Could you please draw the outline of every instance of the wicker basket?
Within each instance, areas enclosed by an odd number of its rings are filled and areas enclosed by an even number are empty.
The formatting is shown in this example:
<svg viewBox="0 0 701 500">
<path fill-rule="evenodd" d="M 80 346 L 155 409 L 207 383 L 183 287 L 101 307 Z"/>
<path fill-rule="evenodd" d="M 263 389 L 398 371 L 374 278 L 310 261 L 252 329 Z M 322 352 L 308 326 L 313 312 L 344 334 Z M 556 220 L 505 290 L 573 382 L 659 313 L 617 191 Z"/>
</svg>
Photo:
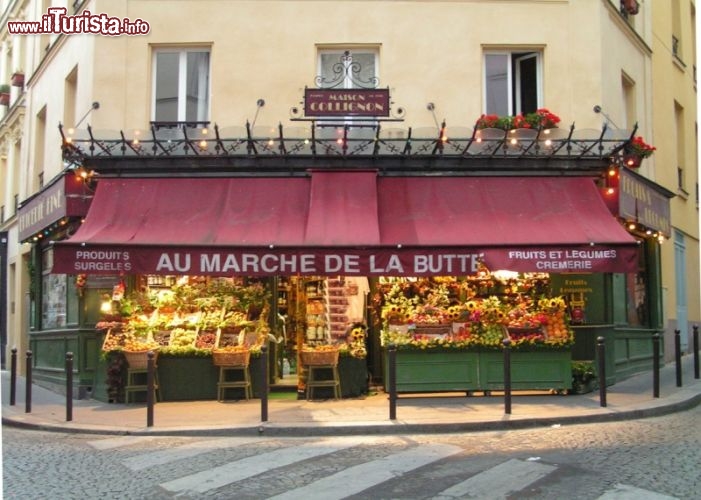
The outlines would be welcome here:
<svg viewBox="0 0 701 500">
<path fill-rule="evenodd" d="M 249 365 L 250 357 L 250 351 L 248 350 L 236 352 L 218 351 L 216 349 L 212 351 L 212 358 L 215 366 L 245 366 Z"/>
<path fill-rule="evenodd" d="M 326 350 L 322 351 L 304 350 L 300 350 L 300 360 L 303 365 L 337 365 L 339 356 L 339 352 L 337 348 L 334 350 Z"/>
<path fill-rule="evenodd" d="M 125 357 L 127 362 L 130 369 L 147 369 L 148 363 L 148 351 L 122 351 Z M 155 364 L 158 354 L 158 350 L 153 350 L 154 355 L 153 359 Z"/>
</svg>

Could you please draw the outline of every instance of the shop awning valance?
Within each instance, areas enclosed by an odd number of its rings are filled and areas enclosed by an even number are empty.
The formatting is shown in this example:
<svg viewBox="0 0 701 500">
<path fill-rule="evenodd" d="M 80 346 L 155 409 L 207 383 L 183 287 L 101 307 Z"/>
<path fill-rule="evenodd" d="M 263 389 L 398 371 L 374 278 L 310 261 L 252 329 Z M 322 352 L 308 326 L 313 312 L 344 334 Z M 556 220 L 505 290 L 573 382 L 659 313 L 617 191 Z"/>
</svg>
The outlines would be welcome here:
<svg viewBox="0 0 701 500">
<path fill-rule="evenodd" d="M 99 181 L 93 203 L 82 227 L 68 240 L 55 243 L 53 272 L 75 274 L 180 274 L 229 276 L 236 275 L 374 275 L 401 276 L 473 274 L 481 261 L 491 269 L 552 272 L 633 272 L 637 265 L 637 243 L 609 212 L 593 179 L 585 177 L 384 177 L 373 171 L 334 172 L 312 171 L 306 177 L 250 178 L 106 178 Z"/>
</svg>

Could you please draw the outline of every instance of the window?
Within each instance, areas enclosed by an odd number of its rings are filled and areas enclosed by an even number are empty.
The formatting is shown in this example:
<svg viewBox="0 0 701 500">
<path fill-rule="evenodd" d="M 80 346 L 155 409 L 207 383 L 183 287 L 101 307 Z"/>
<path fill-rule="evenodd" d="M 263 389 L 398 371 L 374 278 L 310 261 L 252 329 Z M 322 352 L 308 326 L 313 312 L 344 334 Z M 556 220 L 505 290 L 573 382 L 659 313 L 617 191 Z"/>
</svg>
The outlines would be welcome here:
<svg viewBox="0 0 701 500">
<path fill-rule="evenodd" d="M 210 54 L 208 49 L 167 50 L 163 49 L 155 52 L 154 57 L 154 94 L 153 118 L 154 122 L 208 122 L 209 94 L 209 66 Z"/>
<path fill-rule="evenodd" d="M 638 271 L 634 273 L 628 273 L 625 275 L 626 279 L 627 311 L 627 322 L 629 326 L 635 326 L 642 327 L 649 326 L 650 322 L 650 309 L 648 289 L 648 278 L 645 269 L 645 251 L 641 251 L 638 263 Z"/>
<path fill-rule="evenodd" d="M 541 107 L 542 95 L 541 56 L 539 52 L 526 51 L 520 52 L 494 52 L 485 53 L 484 64 L 484 72 L 485 78 L 484 87 L 485 113 L 503 116 L 534 112 Z"/>
<path fill-rule="evenodd" d="M 328 88 L 350 89 L 355 88 L 374 88 L 378 85 L 377 58 L 377 51 L 373 49 L 358 49 L 354 50 L 344 49 L 336 49 L 332 50 L 319 50 L 317 83 L 319 87 Z"/>
</svg>

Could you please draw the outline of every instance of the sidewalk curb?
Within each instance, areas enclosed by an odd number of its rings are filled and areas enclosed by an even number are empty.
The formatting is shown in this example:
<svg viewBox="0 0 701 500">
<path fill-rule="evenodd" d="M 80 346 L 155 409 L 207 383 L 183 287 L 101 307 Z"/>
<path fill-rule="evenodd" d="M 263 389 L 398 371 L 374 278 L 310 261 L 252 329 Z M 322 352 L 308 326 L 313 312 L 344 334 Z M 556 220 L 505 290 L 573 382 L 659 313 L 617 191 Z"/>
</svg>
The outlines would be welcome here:
<svg viewBox="0 0 701 500">
<path fill-rule="evenodd" d="M 157 428 L 115 429 L 81 425 L 70 422 L 60 424 L 23 421 L 21 418 L 2 416 L 2 425 L 31 430 L 83 434 L 153 436 L 245 436 L 258 435 L 290 437 L 311 437 L 352 435 L 401 434 L 424 434 L 470 432 L 523 429 L 559 425 L 571 425 L 587 423 L 598 423 L 650 418 L 688 410 L 701 404 L 701 392 L 681 400 L 649 407 L 626 409 L 619 411 L 603 408 L 604 414 L 566 415 L 554 417 L 532 417 L 520 418 L 516 415 L 504 415 L 503 419 L 480 422 L 440 422 L 432 424 L 420 423 L 402 423 L 401 418 L 394 422 L 374 422 L 363 425 L 354 424 L 324 425 L 280 425 L 268 422 L 236 427 L 184 428 Z"/>
</svg>

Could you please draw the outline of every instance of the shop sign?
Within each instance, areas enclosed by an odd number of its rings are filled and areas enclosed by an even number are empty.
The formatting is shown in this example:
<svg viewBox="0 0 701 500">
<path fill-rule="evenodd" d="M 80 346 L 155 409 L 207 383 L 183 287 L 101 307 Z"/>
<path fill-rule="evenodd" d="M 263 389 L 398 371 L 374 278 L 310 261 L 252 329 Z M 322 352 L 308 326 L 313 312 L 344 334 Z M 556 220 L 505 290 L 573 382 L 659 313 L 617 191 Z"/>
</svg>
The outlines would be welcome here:
<svg viewBox="0 0 701 500">
<path fill-rule="evenodd" d="M 81 217 L 86 215 L 92 196 L 85 194 L 83 180 L 72 174 L 65 174 L 54 182 L 46 187 L 36 195 L 23 203 L 18 210 L 19 241 L 24 241 L 55 222 L 67 216 Z"/>
<path fill-rule="evenodd" d="M 304 103 L 305 107 L 305 115 L 309 117 L 332 116 L 352 116 L 385 117 L 389 116 L 390 110 L 390 104 L 389 89 L 305 89 Z"/>
<path fill-rule="evenodd" d="M 620 169 L 619 187 L 620 191 L 618 212 L 619 216 L 629 221 L 634 221 L 662 234 L 667 237 L 671 237 L 670 206 L 669 198 L 648 184 L 640 177 L 626 169 Z"/>
<path fill-rule="evenodd" d="M 591 246 L 555 248 L 547 247 L 470 249 L 464 251 L 457 249 L 436 250 L 422 249 L 253 249 L 217 250 L 178 248 L 99 246 L 82 247 L 57 243 L 54 247 L 56 258 L 52 272 L 74 274 L 171 274 L 229 276 L 322 275 L 369 276 L 402 276 L 469 275 L 476 273 L 481 262 L 491 269 L 506 269 L 523 272 L 627 272 L 635 270 L 637 265 L 637 248 L 629 246 L 613 247 Z"/>
</svg>

